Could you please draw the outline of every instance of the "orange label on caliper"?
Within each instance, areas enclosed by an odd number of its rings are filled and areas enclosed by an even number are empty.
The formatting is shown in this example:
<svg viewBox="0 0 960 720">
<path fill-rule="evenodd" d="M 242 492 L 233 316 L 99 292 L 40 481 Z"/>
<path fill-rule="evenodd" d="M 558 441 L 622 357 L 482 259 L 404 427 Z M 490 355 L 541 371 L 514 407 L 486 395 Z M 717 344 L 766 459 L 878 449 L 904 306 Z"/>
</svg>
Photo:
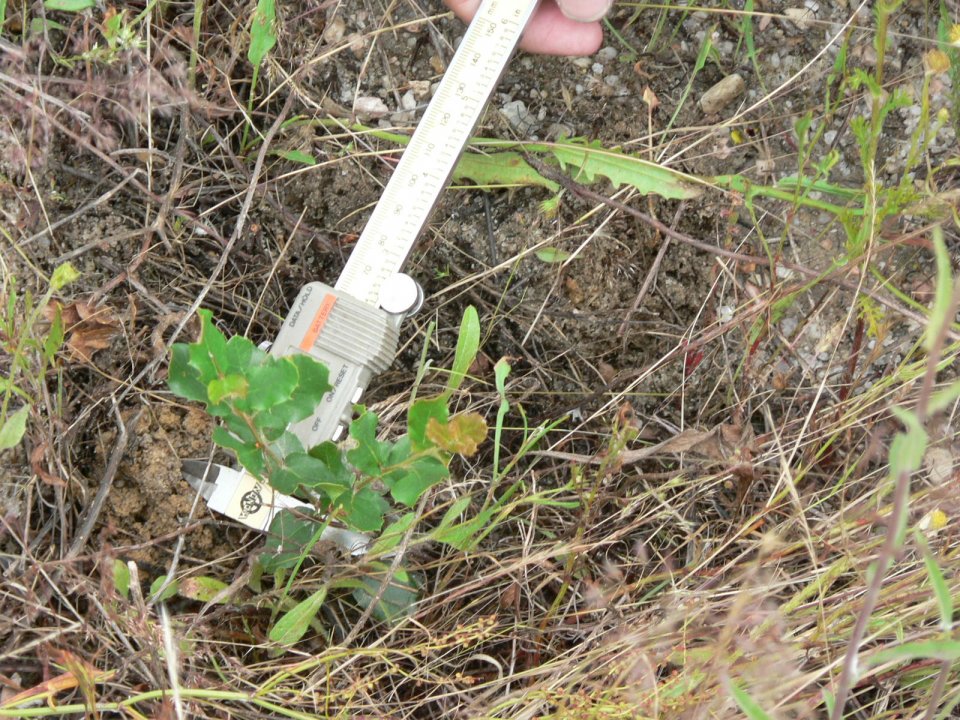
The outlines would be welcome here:
<svg viewBox="0 0 960 720">
<path fill-rule="evenodd" d="M 313 347 L 318 336 L 322 330 L 337 300 L 336 296 L 332 294 L 327 294 L 323 299 L 312 321 L 299 346 L 300 350 L 304 352 L 309 352 Z"/>
</svg>

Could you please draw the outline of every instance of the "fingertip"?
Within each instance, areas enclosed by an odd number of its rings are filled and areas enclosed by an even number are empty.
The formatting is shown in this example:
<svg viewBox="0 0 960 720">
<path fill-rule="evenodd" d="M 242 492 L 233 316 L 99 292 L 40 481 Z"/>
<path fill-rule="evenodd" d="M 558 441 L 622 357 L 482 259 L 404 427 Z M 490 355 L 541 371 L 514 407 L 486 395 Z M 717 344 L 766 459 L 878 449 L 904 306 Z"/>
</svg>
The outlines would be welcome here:
<svg viewBox="0 0 960 720">
<path fill-rule="evenodd" d="M 528 27 L 521 43 L 521 48 L 529 52 L 554 55 L 577 56 L 591 55 L 597 52 L 603 43 L 603 30 L 599 23 L 584 23 L 572 20 L 561 13 L 557 6 L 553 3 L 542 5 L 534 20 Z"/>
<path fill-rule="evenodd" d="M 604 17 L 610 9 L 614 0 L 557 0 L 557 3 L 565 16 L 576 21 L 589 23 L 598 21 Z"/>
</svg>

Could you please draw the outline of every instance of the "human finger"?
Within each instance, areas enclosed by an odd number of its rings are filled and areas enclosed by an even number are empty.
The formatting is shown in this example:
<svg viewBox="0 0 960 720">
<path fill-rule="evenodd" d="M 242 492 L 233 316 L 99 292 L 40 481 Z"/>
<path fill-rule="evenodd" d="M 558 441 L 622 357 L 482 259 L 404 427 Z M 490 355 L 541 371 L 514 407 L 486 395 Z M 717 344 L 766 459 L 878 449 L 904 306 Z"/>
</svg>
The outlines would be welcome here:
<svg viewBox="0 0 960 720">
<path fill-rule="evenodd" d="M 556 0 L 563 14 L 572 19 L 581 22 L 594 22 L 603 18 L 607 13 L 613 4 L 613 0 Z"/>
</svg>

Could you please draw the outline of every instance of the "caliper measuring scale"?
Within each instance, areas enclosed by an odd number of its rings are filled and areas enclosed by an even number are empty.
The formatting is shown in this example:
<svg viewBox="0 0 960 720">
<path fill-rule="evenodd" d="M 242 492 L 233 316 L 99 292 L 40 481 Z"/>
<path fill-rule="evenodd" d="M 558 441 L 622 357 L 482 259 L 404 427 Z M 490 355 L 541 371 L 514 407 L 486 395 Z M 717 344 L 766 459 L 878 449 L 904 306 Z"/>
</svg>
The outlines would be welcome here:
<svg viewBox="0 0 960 720">
<path fill-rule="evenodd" d="M 275 356 L 303 351 L 328 366 L 332 387 L 313 416 L 291 428 L 308 448 L 326 440 L 339 438 L 350 421 L 353 405 L 359 401 L 372 378 L 386 370 L 393 361 L 399 342 L 399 326 L 405 316 L 419 307 L 423 294 L 416 282 L 399 272 L 424 228 L 509 61 L 537 4 L 537 0 L 484 0 L 478 10 L 334 287 L 316 281 L 303 287 L 270 350 Z"/>
</svg>

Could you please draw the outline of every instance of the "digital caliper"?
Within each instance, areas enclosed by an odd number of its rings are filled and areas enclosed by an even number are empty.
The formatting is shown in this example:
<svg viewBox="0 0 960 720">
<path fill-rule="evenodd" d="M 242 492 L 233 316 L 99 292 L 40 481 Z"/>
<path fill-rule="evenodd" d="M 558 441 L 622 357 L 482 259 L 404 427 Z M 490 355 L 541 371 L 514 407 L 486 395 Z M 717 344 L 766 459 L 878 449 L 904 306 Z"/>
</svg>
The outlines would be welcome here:
<svg viewBox="0 0 960 720">
<path fill-rule="evenodd" d="M 422 290 L 412 278 L 400 272 L 412 248 L 426 224 L 507 65 L 539 0 L 483 0 L 437 89 L 334 287 L 315 281 L 302 288 L 269 352 L 277 357 L 301 351 L 326 365 L 333 389 L 325 395 L 313 416 L 290 428 L 308 448 L 341 437 L 350 421 L 353 407 L 359 401 L 373 378 L 388 368 L 396 355 L 401 321 L 422 304 Z M 210 507 L 261 531 L 268 528 L 276 512 L 284 508 L 313 506 L 273 491 L 244 471 L 217 466 L 213 472 L 185 462 L 184 475 L 203 494 Z M 368 540 L 365 536 L 330 527 L 330 539 L 356 553 L 363 552 Z"/>
</svg>

